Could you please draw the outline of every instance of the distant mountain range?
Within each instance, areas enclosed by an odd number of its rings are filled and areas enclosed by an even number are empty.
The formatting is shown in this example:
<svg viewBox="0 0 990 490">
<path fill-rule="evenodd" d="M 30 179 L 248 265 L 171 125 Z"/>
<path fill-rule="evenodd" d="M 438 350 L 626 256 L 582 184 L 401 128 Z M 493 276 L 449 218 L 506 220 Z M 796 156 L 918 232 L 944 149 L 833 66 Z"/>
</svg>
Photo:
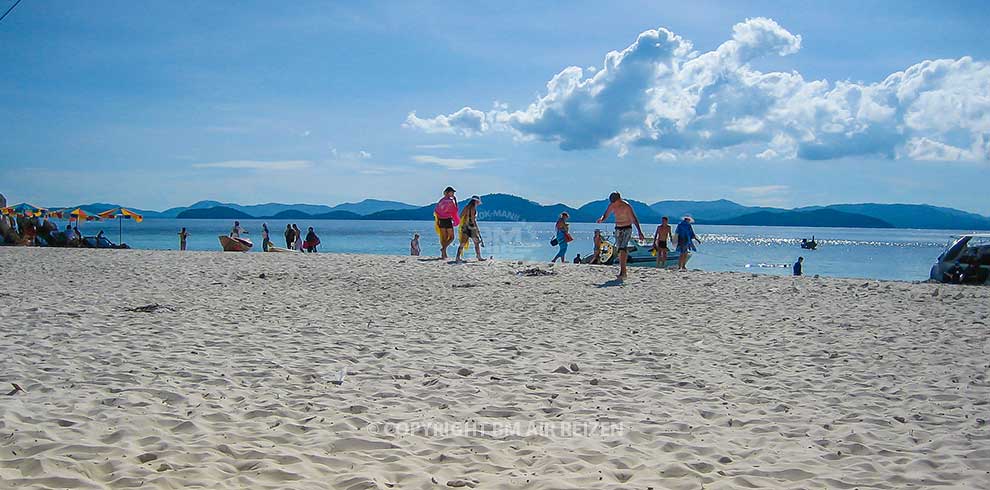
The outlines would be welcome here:
<svg viewBox="0 0 990 490">
<path fill-rule="evenodd" d="M 845 212 L 832 209 L 817 209 L 805 211 L 760 211 L 722 220 L 705 221 L 710 224 L 769 226 L 807 226 L 830 227 L 863 228 L 894 228 L 892 224 L 886 221 L 865 215 Z M 807 223 L 816 223 L 811 226 Z"/>
<path fill-rule="evenodd" d="M 990 230 L 990 217 L 951 208 L 911 204 L 839 204 L 788 209 L 743 205 L 725 199 L 710 201 L 691 201 L 679 200 L 661 201 L 650 204 L 629 199 L 642 223 L 659 223 L 661 216 L 668 216 L 673 223 L 690 214 L 699 224 L 775 226 L 906 228 Z M 274 203 L 247 205 L 214 201 L 201 201 L 186 207 L 171 208 L 161 212 L 129 208 L 149 218 L 212 219 L 229 219 L 314 220 L 321 219 L 366 220 L 432 220 L 433 205 L 417 206 L 399 202 L 368 199 L 355 203 L 343 203 L 336 206 Z M 482 195 L 483 204 L 479 209 L 479 218 L 484 221 L 515 221 L 546 222 L 556 220 L 561 212 L 569 212 L 572 222 L 594 222 L 606 208 L 607 200 L 593 201 L 576 208 L 561 204 L 546 205 L 508 194 Z M 87 212 L 95 213 L 118 206 L 106 203 L 94 203 L 80 206 Z"/>
</svg>

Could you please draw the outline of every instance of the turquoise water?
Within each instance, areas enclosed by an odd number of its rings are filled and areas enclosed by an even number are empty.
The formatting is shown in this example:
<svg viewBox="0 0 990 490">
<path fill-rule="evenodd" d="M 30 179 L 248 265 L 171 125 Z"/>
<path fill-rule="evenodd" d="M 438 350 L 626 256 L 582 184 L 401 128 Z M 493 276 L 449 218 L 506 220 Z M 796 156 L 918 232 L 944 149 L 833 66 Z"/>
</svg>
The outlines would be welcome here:
<svg viewBox="0 0 990 490">
<path fill-rule="evenodd" d="M 695 225 L 703 242 L 689 264 L 691 268 L 716 271 L 738 271 L 781 275 L 790 274 L 790 266 L 800 255 L 805 257 L 805 274 L 839 277 L 909 280 L 926 280 L 932 265 L 951 235 L 962 233 L 951 230 L 873 229 L 722 226 Z M 313 225 L 322 241 L 321 251 L 328 252 L 406 255 L 412 233 L 420 233 L 423 255 L 439 255 L 432 221 L 351 221 L 323 220 L 310 222 L 294 221 L 304 230 Z M 187 244 L 190 250 L 220 250 L 217 236 L 229 232 L 233 220 L 198 220 L 148 219 L 141 223 L 123 222 L 123 241 L 136 249 L 178 249 L 177 233 L 184 225 L 191 235 Z M 549 261 L 557 250 L 547 244 L 553 236 L 553 223 L 526 223 L 482 222 L 481 226 L 486 245 L 482 254 L 502 259 Z M 576 253 L 586 254 L 591 251 L 594 228 L 611 231 L 611 225 L 576 223 L 571 228 L 575 241 L 569 244 L 568 260 Z M 102 228 L 111 240 L 117 241 L 118 225 L 116 221 L 83 223 L 83 235 L 93 235 Z M 260 251 L 261 220 L 241 220 L 256 245 L 252 253 Z M 276 246 L 285 246 L 282 236 L 287 221 L 267 221 Z M 799 246 L 800 238 L 816 237 L 820 247 L 815 251 L 802 250 Z M 650 225 L 643 230 L 650 234 L 656 225 Z"/>
</svg>

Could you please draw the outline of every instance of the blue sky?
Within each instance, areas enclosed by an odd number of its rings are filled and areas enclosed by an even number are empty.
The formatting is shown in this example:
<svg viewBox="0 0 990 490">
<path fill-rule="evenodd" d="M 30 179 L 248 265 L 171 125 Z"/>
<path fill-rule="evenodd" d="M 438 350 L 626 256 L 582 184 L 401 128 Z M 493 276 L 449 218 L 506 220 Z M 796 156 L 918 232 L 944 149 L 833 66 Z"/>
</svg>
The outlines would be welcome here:
<svg viewBox="0 0 990 490">
<path fill-rule="evenodd" d="M 727 198 L 746 204 L 796 206 L 842 202 L 923 202 L 990 214 L 983 183 L 990 181 L 990 45 L 984 38 L 990 15 L 983 2 L 617 2 L 496 2 L 482 6 L 456 2 L 258 2 L 112 1 L 64 2 L 25 0 L 0 25 L 0 135 L 0 189 L 9 199 L 53 206 L 105 200 L 155 210 L 208 198 L 245 203 L 270 202 L 336 203 L 369 197 L 426 203 L 450 183 L 464 195 L 506 191 L 546 203 L 580 204 L 618 190 L 638 200 Z"/>
</svg>

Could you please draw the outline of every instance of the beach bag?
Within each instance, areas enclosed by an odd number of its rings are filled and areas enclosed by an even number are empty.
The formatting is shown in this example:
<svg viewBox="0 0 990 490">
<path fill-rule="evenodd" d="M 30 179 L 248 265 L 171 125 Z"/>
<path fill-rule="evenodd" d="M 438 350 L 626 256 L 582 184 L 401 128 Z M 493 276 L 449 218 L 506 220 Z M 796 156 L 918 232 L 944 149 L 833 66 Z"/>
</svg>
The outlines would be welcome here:
<svg viewBox="0 0 990 490">
<path fill-rule="evenodd" d="M 559 242 L 558 241 L 556 237 L 550 240 L 550 246 L 557 246 Z"/>
</svg>

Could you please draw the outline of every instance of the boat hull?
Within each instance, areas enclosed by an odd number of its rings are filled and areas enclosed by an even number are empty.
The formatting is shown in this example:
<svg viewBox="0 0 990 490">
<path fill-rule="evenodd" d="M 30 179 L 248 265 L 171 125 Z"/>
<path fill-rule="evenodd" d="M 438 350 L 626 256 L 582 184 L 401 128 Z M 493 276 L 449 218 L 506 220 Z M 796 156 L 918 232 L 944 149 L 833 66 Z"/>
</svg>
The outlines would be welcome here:
<svg viewBox="0 0 990 490">
<path fill-rule="evenodd" d="M 273 246 L 269 246 L 267 252 L 284 253 L 301 253 L 298 251 L 286 248 L 279 247 Z"/>
<path fill-rule="evenodd" d="M 644 246 L 630 241 L 627 251 L 628 254 L 627 263 L 632 264 L 656 264 L 657 257 L 651 253 L 652 245 Z M 670 250 L 667 255 L 666 264 L 666 268 L 677 268 L 680 255 L 676 250 Z M 619 264 L 618 252 L 612 254 L 606 264 Z"/>
<path fill-rule="evenodd" d="M 242 238 L 234 238 L 222 235 L 218 236 L 221 246 L 224 251 L 243 252 L 247 252 L 253 247 L 253 243 L 250 240 Z"/>
</svg>

